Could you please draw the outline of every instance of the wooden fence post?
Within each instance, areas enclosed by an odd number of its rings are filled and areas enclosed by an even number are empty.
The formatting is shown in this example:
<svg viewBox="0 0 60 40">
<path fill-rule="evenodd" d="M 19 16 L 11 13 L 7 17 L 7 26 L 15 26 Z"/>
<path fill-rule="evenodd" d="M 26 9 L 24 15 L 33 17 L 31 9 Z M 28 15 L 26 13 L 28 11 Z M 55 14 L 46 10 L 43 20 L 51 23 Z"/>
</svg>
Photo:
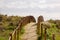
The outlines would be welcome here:
<svg viewBox="0 0 60 40">
<path fill-rule="evenodd" d="M 55 34 L 52 35 L 52 40 L 55 40 Z"/>
<path fill-rule="evenodd" d="M 15 30 L 14 36 L 14 40 L 16 40 L 16 32 Z"/>
<path fill-rule="evenodd" d="M 41 24 L 41 40 L 43 36 L 43 24 Z"/>
<path fill-rule="evenodd" d="M 46 37 L 47 31 L 46 32 L 47 28 L 45 28 L 44 32 L 45 30 L 44 35 L 44 40 L 46 40 L 46 39 L 47 35 Z"/>
<path fill-rule="evenodd" d="M 17 40 L 19 40 L 19 27 L 17 30 Z"/>
<path fill-rule="evenodd" d="M 41 40 L 42 39 L 42 35 L 43 31 L 42 32 L 43 28 L 41 22 L 43 22 L 44 21 L 43 16 L 39 16 L 37 22 L 37 29 L 38 39 Z"/>
<path fill-rule="evenodd" d="M 10 40 L 12 40 L 12 33 L 10 33 L 10 38 L 11 36 Z"/>
</svg>

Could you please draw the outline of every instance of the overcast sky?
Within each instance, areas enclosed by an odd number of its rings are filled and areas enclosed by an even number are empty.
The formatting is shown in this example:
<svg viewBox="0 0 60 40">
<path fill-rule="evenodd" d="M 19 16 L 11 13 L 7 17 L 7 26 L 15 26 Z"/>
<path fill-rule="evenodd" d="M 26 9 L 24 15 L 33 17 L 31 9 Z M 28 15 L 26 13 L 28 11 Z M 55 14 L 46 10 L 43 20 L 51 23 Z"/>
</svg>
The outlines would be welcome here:
<svg viewBox="0 0 60 40">
<path fill-rule="evenodd" d="M 60 0 L 0 0 L 0 13 L 2 14 L 15 15 L 24 16 L 28 15 L 32 15 L 36 17 L 36 18 L 41 15 L 43 15 L 45 20 L 50 19 L 60 19 Z"/>
</svg>

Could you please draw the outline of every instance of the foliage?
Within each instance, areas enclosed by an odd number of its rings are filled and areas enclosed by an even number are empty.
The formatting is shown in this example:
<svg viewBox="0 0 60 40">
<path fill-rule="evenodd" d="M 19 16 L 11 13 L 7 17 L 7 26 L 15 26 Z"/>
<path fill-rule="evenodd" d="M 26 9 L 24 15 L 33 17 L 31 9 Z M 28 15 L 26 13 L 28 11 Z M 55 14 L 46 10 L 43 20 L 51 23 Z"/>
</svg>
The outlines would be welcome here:
<svg viewBox="0 0 60 40">
<path fill-rule="evenodd" d="M 60 20 L 55 20 L 51 19 L 49 20 L 48 21 L 48 22 L 56 24 L 56 26 L 59 30 L 60 28 Z"/>
<path fill-rule="evenodd" d="M 47 30 L 47 39 L 52 40 L 52 36 L 53 34 L 58 35 L 59 32 L 57 31 L 59 31 L 57 27 L 56 28 L 56 24 L 51 23 L 51 25 L 52 27 L 48 29 Z M 55 36 L 55 38 L 56 40 L 60 39 L 59 37 L 60 35 L 59 36 Z"/>
<path fill-rule="evenodd" d="M 4 39 L 8 40 L 9 33 L 13 31 L 17 26 L 22 17 L 16 16 L 9 16 L 0 14 L 0 40 L 6 40 Z"/>
</svg>

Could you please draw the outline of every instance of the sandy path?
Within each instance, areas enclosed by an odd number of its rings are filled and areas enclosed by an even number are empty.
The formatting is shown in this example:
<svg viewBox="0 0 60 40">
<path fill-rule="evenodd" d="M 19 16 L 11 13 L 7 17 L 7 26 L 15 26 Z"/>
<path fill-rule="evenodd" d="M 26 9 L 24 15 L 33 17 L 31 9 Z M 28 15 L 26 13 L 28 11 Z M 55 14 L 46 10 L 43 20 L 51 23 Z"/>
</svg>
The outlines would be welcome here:
<svg viewBox="0 0 60 40">
<path fill-rule="evenodd" d="M 36 35 L 37 26 L 35 24 L 37 23 L 32 23 L 32 22 L 28 24 L 23 28 L 25 29 L 25 33 L 23 34 L 21 38 L 23 39 L 21 40 L 37 40 L 37 33 Z"/>
</svg>

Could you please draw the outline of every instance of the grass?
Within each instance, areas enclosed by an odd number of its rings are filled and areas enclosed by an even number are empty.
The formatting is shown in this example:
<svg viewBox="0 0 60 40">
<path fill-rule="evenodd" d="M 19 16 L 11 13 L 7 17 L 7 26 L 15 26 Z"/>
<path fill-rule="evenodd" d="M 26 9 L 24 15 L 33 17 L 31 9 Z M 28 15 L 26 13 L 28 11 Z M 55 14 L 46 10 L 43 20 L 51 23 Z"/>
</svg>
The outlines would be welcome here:
<svg viewBox="0 0 60 40">
<path fill-rule="evenodd" d="M 52 35 L 55 34 L 55 40 L 60 40 L 60 29 L 59 29 L 55 26 L 53 27 L 52 27 L 48 29 L 47 30 L 47 36 L 48 34 L 47 39 L 52 40 Z"/>
<path fill-rule="evenodd" d="M 3 32 L 0 31 L 0 40 L 8 40 L 9 36 L 9 33 L 13 31 L 14 30 L 6 30 Z"/>
<path fill-rule="evenodd" d="M 12 16 L 4 15 L 0 14 L 0 40 L 8 40 L 9 36 L 10 33 L 17 27 L 19 22 L 21 19 L 22 18 L 24 17 L 16 16 Z"/>
<path fill-rule="evenodd" d="M 23 26 L 22 27 L 20 33 L 20 40 L 22 40 L 21 36 L 25 33 L 25 30 Z"/>
<path fill-rule="evenodd" d="M 60 40 L 60 35 L 55 35 L 56 37 L 55 38 L 56 40 Z"/>
<path fill-rule="evenodd" d="M 46 33 L 47 31 L 46 38 L 48 40 L 52 40 L 52 36 L 54 33 L 55 37 L 55 40 L 60 40 L 60 28 L 59 30 L 56 26 L 56 24 L 51 24 L 51 27 L 49 28 L 47 28 Z M 45 28 L 43 28 L 43 33 L 42 38 L 43 36 L 42 40 L 44 40 L 44 33 L 45 29 L 44 31 Z"/>
</svg>

